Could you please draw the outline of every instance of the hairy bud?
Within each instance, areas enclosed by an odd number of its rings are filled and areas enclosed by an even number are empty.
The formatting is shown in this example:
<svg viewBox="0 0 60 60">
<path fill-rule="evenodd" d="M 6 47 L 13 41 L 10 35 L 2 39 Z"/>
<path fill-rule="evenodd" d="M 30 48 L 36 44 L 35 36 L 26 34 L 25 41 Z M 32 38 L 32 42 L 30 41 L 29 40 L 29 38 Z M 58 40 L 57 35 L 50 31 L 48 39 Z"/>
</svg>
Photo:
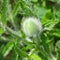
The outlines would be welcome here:
<svg viewBox="0 0 60 60">
<path fill-rule="evenodd" d="M 22 28 L 24 33 L 28 36 L 35 36 L 41 33 L 42 31 L 42 25 L 39 19 L 33 17 L 29 17 L 24 19 L 22 20 L 24 20 L 22 24 Z"/>
</svg>

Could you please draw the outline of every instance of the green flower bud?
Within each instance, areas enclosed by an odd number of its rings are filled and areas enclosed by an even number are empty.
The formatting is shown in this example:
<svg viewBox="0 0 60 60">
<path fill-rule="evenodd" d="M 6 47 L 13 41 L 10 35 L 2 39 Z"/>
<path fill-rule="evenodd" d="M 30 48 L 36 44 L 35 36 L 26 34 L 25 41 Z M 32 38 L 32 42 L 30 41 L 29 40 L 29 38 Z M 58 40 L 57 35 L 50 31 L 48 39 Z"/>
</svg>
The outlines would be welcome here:
<svg viewBox="0 0 60 60">
<path fill-rule="evenodd" d="M 24 33 L 28 36 L 35 36 L 41 33 L 42 31 L 42 25 L 40 21 L 36 18 L 32 17 L 31 17 L 24 19 L 24 20 L 22 24 L 22 28 Z"/>
</svg>

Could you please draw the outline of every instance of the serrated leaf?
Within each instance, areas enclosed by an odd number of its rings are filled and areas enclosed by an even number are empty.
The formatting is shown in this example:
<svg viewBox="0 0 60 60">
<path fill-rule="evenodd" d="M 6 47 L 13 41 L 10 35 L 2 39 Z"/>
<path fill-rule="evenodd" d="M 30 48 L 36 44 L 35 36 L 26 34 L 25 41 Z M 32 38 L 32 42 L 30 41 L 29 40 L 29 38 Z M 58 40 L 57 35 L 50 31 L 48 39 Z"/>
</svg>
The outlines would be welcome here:
<svg viewBox="0 0 60 60">
<path fill-rule="evenodd" d="M 55 26 L 58 22 L 59 24 L 59 19 L 56 20 L 52 21 L 54 20 L 47 21 L 49 22 L 45 24 L 45 28 L 43 29 L 48 30 L 52 30 Z"/>
</svg>

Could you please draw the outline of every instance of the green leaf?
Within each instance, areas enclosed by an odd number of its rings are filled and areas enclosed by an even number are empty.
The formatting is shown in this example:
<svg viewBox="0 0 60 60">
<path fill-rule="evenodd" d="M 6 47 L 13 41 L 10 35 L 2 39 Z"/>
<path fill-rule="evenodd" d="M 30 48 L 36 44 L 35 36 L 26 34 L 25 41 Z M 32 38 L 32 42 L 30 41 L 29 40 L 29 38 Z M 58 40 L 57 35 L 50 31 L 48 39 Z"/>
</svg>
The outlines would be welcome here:
<svg viewBox="0 0 60 60">
<path fill-rule="evenodd" d="M 7 20 L 8 14 L 7 16 L 8 10 L 7 12 L 8 8 L 7 5 L 9 0 L 4 0 L 2 1 L 2 5 L 1 8 L 2 6 L 1 13 L 1 19 L 5 26 Z"/>
<path fill-rule="evenodd" d="M 53 20 L 54 19 L 50 20 L 44 25 L 46 27 L 43 29 L 48 30 L 53 30 L 55 26 L 55 25 L 59 23 L 59 19 Z"/>
<path fill-rule="evenodd" d="M 18 13 L 18 12 L 20 9 L 20 0 L 18 0 L 16 3 L 12 12 L 14 18 Z"/>
<path fill-rule="evenodd" d="M 16 46 L 16 50 L 19 55 L 23 57 L 28 57 L 28 54 L 23 50 L 17 47 Z"/>
<path fill-rule="evenodd" d="M 39 0 L 31 0 L 31 2 L 37 2 Z"/>
<path fill-rule="evenodd" d="M 18 60 L 18 56 L 19 56 L 16 51 L 17 50 L 13 49 L 12 57 L 11 60 Z"/>
<path fill-rule="evenodd" d="M 57 60 L 60 60 L 60 39 L 56 44 L 56 48 L 57 56 Z"/>
<path fill-rule="evenodd" d="M 41 60 L 41 59 L 37 54 L 33 54 L 30 56 L 31 60 Z"/>
<path fill-rule="evenodd" d="M 1 27 L 0 30 L 0 36 L 4 31 Z"/>
<path fill-rule="evenodd" d="M 43 15 L 44 17 L 47 11 L 47 9 L 43 7 L 35 6 L 34 7 L 34 14 L 39 18 L 43 18 Z"/>
<path fill-rule="evenodd" d="M 60 16 L 60 11 L 56 11 L 56 14 L 59 18 Z"/>
<path fill-rule="evenodd" d="M 53 34 L 54 35 L 58 37 L 60 37 L 60 29 L 58 29 L 56 28 Z"/>
<path fill-rule="evenodd" d="M 50 0 L 53 2 L 57 2 L 59 0 Z"/>
<path fill-rule="evenodd" d="M 6 57 L 12 49 L 14 45 L 13 42 L 9 42 L 6 46 L 4 46 L 0 53 L 2 56 L 2 57 Z"/>
</svg>

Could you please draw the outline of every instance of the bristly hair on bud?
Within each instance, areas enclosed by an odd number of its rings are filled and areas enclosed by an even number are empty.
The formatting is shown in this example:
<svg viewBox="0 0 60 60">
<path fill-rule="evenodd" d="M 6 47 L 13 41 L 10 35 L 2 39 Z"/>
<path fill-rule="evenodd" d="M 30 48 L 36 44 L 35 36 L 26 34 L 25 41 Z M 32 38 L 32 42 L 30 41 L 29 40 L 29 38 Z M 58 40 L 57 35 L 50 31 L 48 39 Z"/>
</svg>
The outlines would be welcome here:
<svg viewBox="0 0 60 60">
<path fill-rule="evenodd" d="M 22 29 L 25 34 L 30 37 L 33 36 L 35 36 L 41 33 L 42 31 L 42 25 L 40 20 L 34 17 L 27 17 L 29 18 L 24 18 L 22 24 Z"/>
</svg>

